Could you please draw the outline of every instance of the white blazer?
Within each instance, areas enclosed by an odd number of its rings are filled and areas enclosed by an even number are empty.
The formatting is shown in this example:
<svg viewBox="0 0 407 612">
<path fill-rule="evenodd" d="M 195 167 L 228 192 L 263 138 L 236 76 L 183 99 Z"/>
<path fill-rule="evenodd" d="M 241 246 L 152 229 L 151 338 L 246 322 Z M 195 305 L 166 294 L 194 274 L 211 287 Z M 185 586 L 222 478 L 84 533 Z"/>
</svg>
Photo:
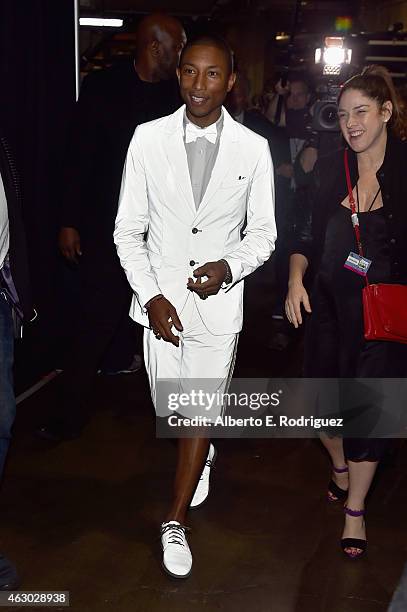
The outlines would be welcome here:
<svg viewBox="0 0 407 612">
<path fill-rule="evenodd" d="M 182 321 L 182 310 L 190 293 L 186 286 L 193 270 L 207 262 L 226 259 L 231 269 L 233 281 L 216 295 L 204 300 L 193 294 L 199 312 L 208 330 L 215 335 L 238 333 L 243 325 L 243 278 L 265 262 L 271 255 L 277 235 L 274 214 L 273 166 L 267 141 L 235 121 L 224 108 L 224 126 L 221 134 L 218 154 L 208 186 L 197 211 L 195 206 L 183 137 L 184 105 L 173 114 L 138 126 L 130 143 L 124 169 L 114 236 L 120 260 L 134 293 L 129 316 L 144 326 L 150 325 L 144 305 L 154 296 L 161 293 L 174 305 Z M 243 240 L 240 233 L 246 222 Z"/>
</svg>

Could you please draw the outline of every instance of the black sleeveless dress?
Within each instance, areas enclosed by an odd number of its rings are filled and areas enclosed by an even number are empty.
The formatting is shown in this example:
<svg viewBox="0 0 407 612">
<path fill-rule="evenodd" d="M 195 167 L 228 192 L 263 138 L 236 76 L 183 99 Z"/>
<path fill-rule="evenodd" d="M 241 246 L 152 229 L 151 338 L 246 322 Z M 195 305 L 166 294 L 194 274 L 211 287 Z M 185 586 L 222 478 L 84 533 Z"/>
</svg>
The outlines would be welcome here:
<svg viewBox="0 0 407 612">
<path fill-rule="evenodd" d="M 340 204 L 328 222 L 321 264 L 311 294 L 312 314 L 308 322 L 305 346 L 305 376 L 318 378 L 329 377 L 353 378 L 386 377 L 401 378 L 407 376 L 407 345 L 390 342 L 365 341 L 363 320 L 362 291 L 365 281 L 363 277 L 343 267 L 350 252 L 358 252 L 349 209 Z M 390 282 L 390 265 L 388 241 L 383 207 L 375 210 L 358 214 L 359 218 L 361 239 L 365 256 L 372 261 L 368 274 L 369 283 Z M 344 439 L 345 456 L 352 460 L 379 460 L 386 446 L 386 440 L 372 439 L 350 439 Z"/>
</svg>

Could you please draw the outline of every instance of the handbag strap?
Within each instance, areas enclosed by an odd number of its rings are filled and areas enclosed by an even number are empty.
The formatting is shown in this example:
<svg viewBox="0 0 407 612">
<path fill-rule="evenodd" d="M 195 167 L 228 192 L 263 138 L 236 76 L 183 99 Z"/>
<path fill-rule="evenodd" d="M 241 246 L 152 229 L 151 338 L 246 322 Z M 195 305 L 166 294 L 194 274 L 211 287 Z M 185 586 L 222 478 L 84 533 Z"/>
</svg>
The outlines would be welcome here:
<svg viewBox="0 0 407 612">
<path fill-rule="evenodd" d="M 354 229 L 358 250 L 360 257 L 363 257 L 363 249 L 360 236 L 360 230 L 358 214 L 357 214 L 350 175 L 348 159 L 348 150 L 346 147 L 344 150 L 344 162 L 346 178 L 348 193 L 349 201 L 351 212 L 351 217 L 352 225 Z M 366 285 L 369 284 L 368 280 L 367 275 L 365 277 Z"/>
</svg>

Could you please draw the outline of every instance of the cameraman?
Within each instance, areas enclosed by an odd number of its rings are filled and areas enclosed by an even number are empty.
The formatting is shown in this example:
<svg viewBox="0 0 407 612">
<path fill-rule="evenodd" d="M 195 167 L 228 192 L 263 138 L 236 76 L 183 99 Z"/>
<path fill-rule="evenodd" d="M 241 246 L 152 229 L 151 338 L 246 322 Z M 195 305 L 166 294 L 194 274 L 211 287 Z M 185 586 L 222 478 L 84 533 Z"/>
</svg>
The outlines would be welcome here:
<svg viewBox="0 0 407 612">
<path fill-rule="evenodd" d="M 290 161 L 281 164 L 277 169 L 277 174 L 289 181 L 289 188 L 286 192 L 284 202 L 277 215 L 279 239 L 277 241 L 275 258 L 277 294 L 272 313 L 275 328 L 270 348 L 277 350 L 283 350 L 290 343 L 290 332 L 284 320 L 284 303 L 288 279 L 289 257 L 287 248 L 295 221 L 296 215 L 296 193 L 297 189 L 295 167 L 298 156 L 303 149 L 309 135 L 308 127 L 312 119 L 310 111 L 311 93 L 310 86 L 305 76 L 299 75 L 291 75 L 284 87 L 280 79 L 276 86 L 276 96 L 270 101 L 266 116 L 277 125 L 284 126 L 290 149 Z"/>
</svg>

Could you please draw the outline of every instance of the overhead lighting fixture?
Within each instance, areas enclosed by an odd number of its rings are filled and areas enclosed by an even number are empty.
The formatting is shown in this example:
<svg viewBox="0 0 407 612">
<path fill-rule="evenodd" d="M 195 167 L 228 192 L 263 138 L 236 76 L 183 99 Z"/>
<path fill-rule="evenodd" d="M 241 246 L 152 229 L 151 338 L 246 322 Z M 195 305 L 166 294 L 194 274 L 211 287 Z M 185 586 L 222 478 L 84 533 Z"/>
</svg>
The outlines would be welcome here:
<svg viewBox="0 0 407 612">
<path fill-rule="evenodd" d="M 289 35 L 287 33 L 283 32 L 277 32 L 276 37 L 275 35 L 275 40 L 280 41 L 287 40 L 289 39 Z"/>
<path fill-rule="evenodd" d="M 101 27 L 111 27 L 118 28 L 123 26 L 124 20 L 115 18 L 105 18 L 97 17 L 99 18 L 84 17 L 80 17 L 79 20 L 80 26 Z"/>
</svg>

